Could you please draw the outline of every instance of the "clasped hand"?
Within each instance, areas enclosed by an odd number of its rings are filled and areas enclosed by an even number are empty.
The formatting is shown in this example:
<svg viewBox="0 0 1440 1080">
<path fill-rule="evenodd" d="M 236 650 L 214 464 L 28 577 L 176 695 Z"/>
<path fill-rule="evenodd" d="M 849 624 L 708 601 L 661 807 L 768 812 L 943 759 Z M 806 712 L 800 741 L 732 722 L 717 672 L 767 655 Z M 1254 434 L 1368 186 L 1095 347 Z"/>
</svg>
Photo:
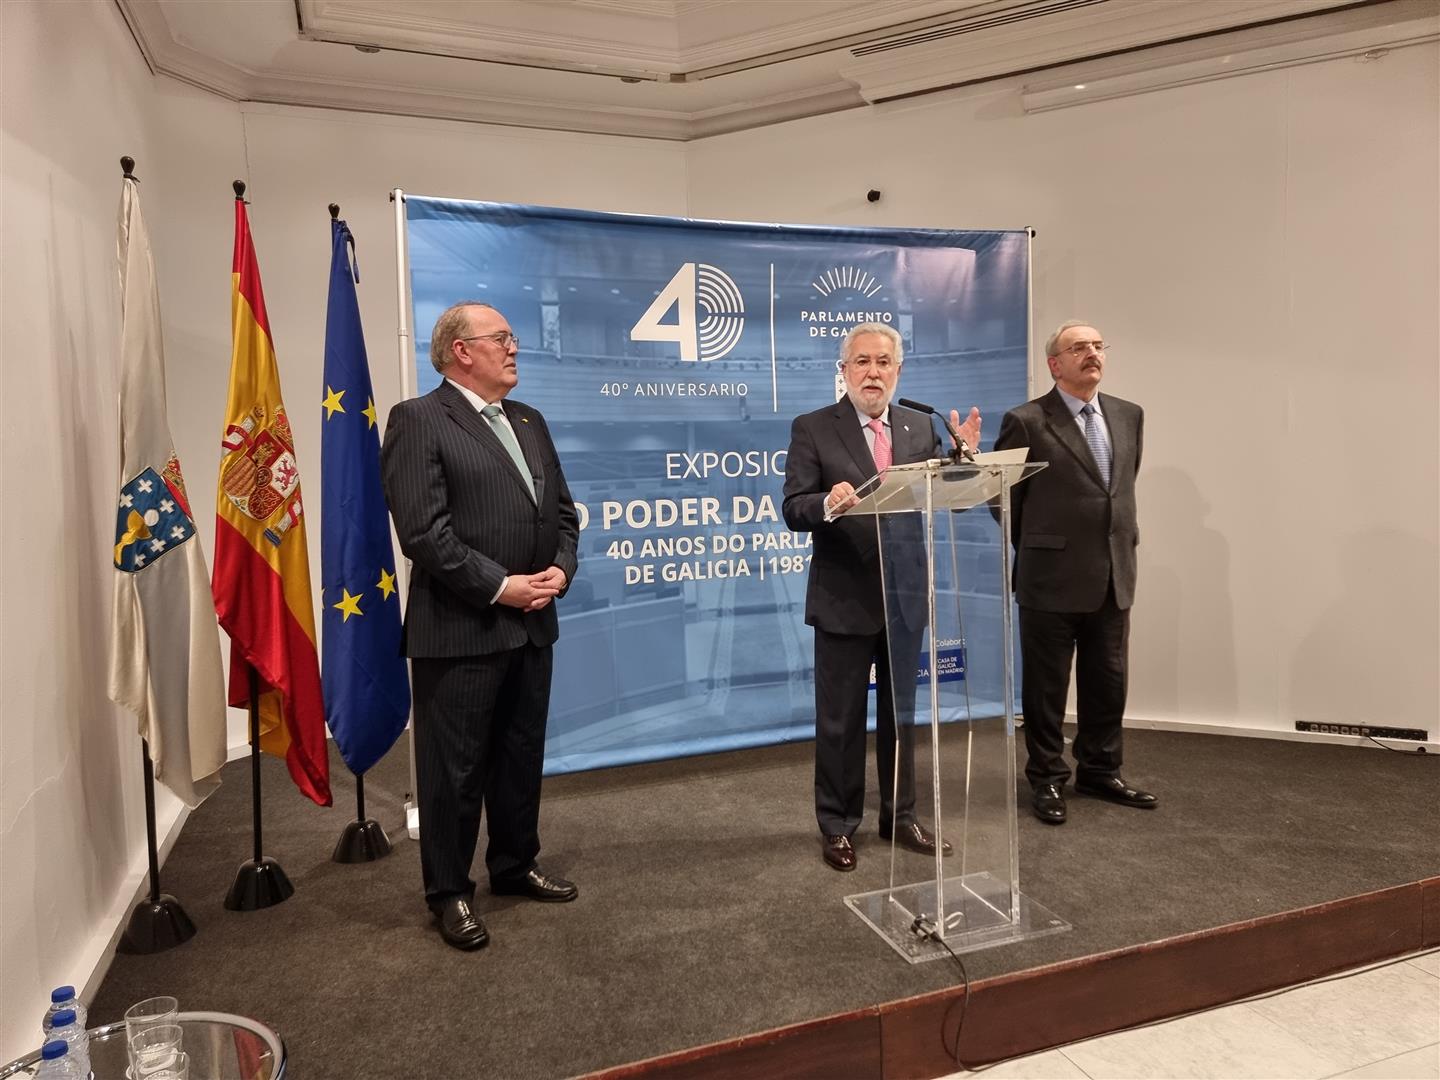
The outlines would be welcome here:
<svg viewBox="0 0 1440 1080">
<path fill-rule="evenodd" d="M 500 603 L 526 611 L 539 611 L 559 594 L 566 584 L 566 574 L 559 568 L 553 565 L 544 571 L 529 575 L 510 574 L 498 599 Z"/>
</svg>

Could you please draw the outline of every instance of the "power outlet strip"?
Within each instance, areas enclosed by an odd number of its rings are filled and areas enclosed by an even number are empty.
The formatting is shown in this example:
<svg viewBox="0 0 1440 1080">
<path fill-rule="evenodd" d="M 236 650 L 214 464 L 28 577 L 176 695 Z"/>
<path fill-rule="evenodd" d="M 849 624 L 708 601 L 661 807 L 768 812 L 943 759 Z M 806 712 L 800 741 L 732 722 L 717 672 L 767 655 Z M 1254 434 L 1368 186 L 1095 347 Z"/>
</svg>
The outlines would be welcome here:
<svg viewBox="0 0 1440 1080">
<path fill-rule="evenodd" d="M 1428 742 L 1428 732 L 1422 729 L 1415 729 L 1357 724 L 1334 724 L 1303 721 L 1295 721 L 1296 731 L 1363 737 L 1367 736 L 1378 739 L 1404 740 L 1422 742 Z"/>
</svg>

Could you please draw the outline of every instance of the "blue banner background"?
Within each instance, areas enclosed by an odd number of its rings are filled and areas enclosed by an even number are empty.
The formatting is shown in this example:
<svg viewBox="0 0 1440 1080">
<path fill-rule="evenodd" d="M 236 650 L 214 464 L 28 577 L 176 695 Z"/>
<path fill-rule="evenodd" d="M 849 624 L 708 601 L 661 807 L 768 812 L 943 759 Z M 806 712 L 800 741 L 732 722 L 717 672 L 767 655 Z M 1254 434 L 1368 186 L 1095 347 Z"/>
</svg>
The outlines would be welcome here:
<svg viewBox="0 0 1440 1080">
<path fill-rule="evenodd" d="M 886 321 L 902 333 L 906 350 L 898 394 L 948 409 L 980 406 L 989 446 L 1004 411 L 1027 398 L 1029 236 L 1023 231 L 891 230 L 699 221 L 406 196 L 418 391 L 425 394 L 440 381 L 428 358 L 428 331 L 442 310 L 460 299 L 479 299 L 500 309 L 522 340 L 516 397 L 545 413 L 582 518 L 579 572 L 561 606 L 545 770 L 554 773 L 808 738 L 814 734 L 812 633 L 802 622 L 809 536 L 790 533 L 779 518 L 786 446 L 793 417 L 836 400 L 838 348 L 845 329 L 859 321 Z M 993 667 L 999 636 L 974 626 L 967 637 L 970 678 Z M 972 512 L 963 525 L 979 556 L 995 550 L 994 522 Z M 987 581 L 976 588 L 994 595 L 999 583 Z"/>
</svg>

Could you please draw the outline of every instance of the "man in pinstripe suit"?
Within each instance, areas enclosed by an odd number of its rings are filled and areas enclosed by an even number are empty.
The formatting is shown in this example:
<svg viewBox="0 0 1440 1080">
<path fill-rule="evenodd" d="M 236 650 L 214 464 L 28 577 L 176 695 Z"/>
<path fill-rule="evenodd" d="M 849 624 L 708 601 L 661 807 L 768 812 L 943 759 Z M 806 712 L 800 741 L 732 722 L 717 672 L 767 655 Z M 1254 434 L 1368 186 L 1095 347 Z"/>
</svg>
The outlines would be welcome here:
<svg viewBox="0 0 1440 1080">
<path fill-rule="evenodd" d="M 506 398 L 517 383 L 518 340 L 501 312 L 480 302 L 463 302 L 442 313 L 431 335 L 431 363 L 445 378 L 433 392 L 395 405 L 389 416 L 382 453 L 384 488 L 402 549 L 412 563 L 403 647 L 411 660 L 421 854 L 426 899 L 446 943 L 465 950 L 486 945 L 489 935 L 473 909 L 475 882 L 470 875 L 483 808 L 489 841 L 485 857 L 491 892 L 559 903 L 577 898 L 575 885 L 537 869 L 539 799 L 557 617 L 553 601 L 567 589 L 577 566 L 577 516 L 546 423 L 538 410 Z"/>
</svg>

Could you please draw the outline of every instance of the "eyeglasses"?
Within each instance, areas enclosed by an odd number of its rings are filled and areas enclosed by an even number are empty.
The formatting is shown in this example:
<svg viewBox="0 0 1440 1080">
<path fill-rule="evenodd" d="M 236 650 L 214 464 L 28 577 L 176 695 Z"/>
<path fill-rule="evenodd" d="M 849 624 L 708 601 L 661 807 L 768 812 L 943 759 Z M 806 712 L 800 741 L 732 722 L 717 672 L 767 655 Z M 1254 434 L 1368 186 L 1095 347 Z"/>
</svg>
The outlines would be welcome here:
<svg viewBox="0 0 1440 1080">
<path fill-rule="evenodd" d="M 884 355 L 873 357 L 866 354 L 861 354 L 850 358 L 847 362 L 849 366 L 865 371 L 873 369 L 883 374 L 899 366 L 890 356 Z"/>
<path fill-rule="evenodd" d="M 1109 343 L 1102 341 L 1082 341 L 1073 344 L 1062 351 L 1077 357 L 1085 355 L 1092 347 L 1096 352 L 1105 353 L 1109 349 Z"/>
<path fill-rule="evenodd" d="M 510 331 L 501 331 L 492 333 L 462 337 L 458 339 L 467 342 L 477 340 L 490 340 L 506 350 L 513 344 L 516 349 L 520 349 L 521 339 Z"/>
</svg>

